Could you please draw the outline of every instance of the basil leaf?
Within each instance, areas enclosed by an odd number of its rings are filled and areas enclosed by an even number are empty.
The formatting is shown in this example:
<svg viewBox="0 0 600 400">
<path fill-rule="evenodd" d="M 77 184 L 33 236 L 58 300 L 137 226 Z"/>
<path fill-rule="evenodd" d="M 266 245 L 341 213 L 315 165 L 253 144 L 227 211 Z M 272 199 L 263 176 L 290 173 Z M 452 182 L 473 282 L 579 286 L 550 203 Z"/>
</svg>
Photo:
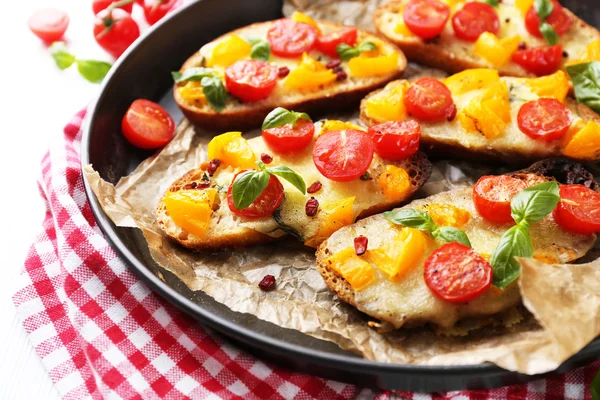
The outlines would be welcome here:
<svg viewBox="0 0 600 400">
<path fill-rule="evenodd" d="M 567 66 L 566 69 L 572 80 L 577 101 L 586 105 L 598 113 L 600 113 L 600 62 L 594 60 L 593 62 L 577 64 L 575 65 Z"/>
<path fill-rule="evenodd" d="M 270 59 L 270 55 L 271 55 L 269 43 L 265 41 L 259 41 L 259 42 L 253 45 L 251 50 L 251 54 L 250 55 L 252 59 L 262 60 L 263 61 L 267 61 Z"/>
<path fill-rule="evenodd" d="M 75 56 L 69 52 L 64 42 L 54 42 L 49 48 L 50 53 L 59 69 L 63 70 L 70 67 L 76 60 Z"/>
<path fill-rule="evenodd" d="M 360 50 L 351 46 L 347 45 L 349 44 L 341 43 L 343 44 L 339 44 L 336 48 L 336 51 L 342 61 L 346 61 L 352 58 L 356 57 L 360 55 Z"/>
<path fill-rule="evenodd" d="M 232 195 L 235 207 L 239 210 L 242 210 L 250 206 L 267 187 L 269 182 L 270 176 L 268 173 L 261 171 L 247 171 L 238 176 L 238 178 L 233 182 Z"/>
<path fill-rule="evenodd" d="M 525 221 L 529 223 L 536 222 L 542 219 L 548 214 L 554 210 L 560 199 L 559 191 L 559 187 L 557 182 L 552 181 L 543 183 L 529 187 L 516 194 L 511 201 L 511 214 L 514 220 L 518 223 Z"/>
<path fill-rule="evenodd" d="M 600 371 L 598 371 L 598 372 L 592 381 L 590 387 L 590 389 L 592 400 L 600 400 Z"/>
<path fill-rule="evenodd" d="M 290 111 L 286 109 L 281 107 L 277 107 L 268 114 L 263 122 L 262 127 L 263 130 L 269 129 L 285 125 L 291 123 L 294 127 L 298 119 L 303 119 L 308 121 L 312 121 L 309 115 L 305 113 Z"/>
<path fill-rule="evenodd" d="M 418 229 L 423 231 L 430 232 L 436 229 L 436 225 L 426 211 L 408 208 L 391 211 L 382 213 L 386 219 L 392 223 Z"/>
<path fill-rule="evenodd" d="M 244 40 L 253 46 L 258 43 L 262 42 L 263 41 L 262 39 L 252 38 L 244 38 Z"/>
<path fill-rule="evenodd" d="M 100 83 L 108 73 L 112 66 L 112 64 L 106 62 L 94 60 L 76 60 L 78 70 L 81 75 L 87 80 L 93 83 Z"/>
<path fill-rule="evenodd" d="M 540 31 L 547 42 L 551 45 L 556 45 L 559 41 L 559 37 L 555 30 L 553 29 L 551 25 L 546 22 L 543 22 L 540 26 Z"/>
<path fill-rule="evenodd" d="M 491 5 L 493 7 L 498 7 L 499 3 L 499 1 L 497 0 L 482 0 L 482 2 Z"/>
<path fill-rule="evenodd" d="M 212 68 L 198 67 L 190 68 L 186 70 L 182 73 L 177 71 L 171 72 L 174 82 L 178 83 L 186 81 L 202 81 L 203 78 L 208 77 L 216 77 L 215 72 Z"/>
<path fill-rule="evenodd" d="M 445 242 L 456 242 L 461 243 L 467 246 L 472 247 L 467 235 L 461 230 L 457 228 L 449 226 L 443 226 L 436 229 L 432 232 L 432 236 L 436 239 Z"/>
<path fill-rule="evenodd" d="M 551 0 L 535 0 L 534 2 L 534 6 L 539 18 L 541 22 L 544 22 L 548 16 L 552 13 L 553 9 L 553 4 Z"/>
<path fill-rule="evenodd" d="M 202 88 L 205 96 L 208 102 L 214 110 L 220 113 L 225 106 L 228 96 L 228 93 L 225 88 L 220 78 L 216 76 L 206 77 L 202 78 L 201 83 Z"/>
<path fill-rule="evenodd" d="M 361 52 L 363 52 L 377 50 L 377 46 L 374 43 L 370 42 L 364 42 L 357 46 L 357 49 Z"/>
<path fill-rule="evenodd" d="M 290 168 L 286 166 L 281 165 L 270 168 L 266 169 L 266 172 L 281 177 L 290 183 L 300 191 L 304 194 L 306 193 L 306 185 L 302 177 Z"/>
<path fill-rule="evenodd" d="M 533 246 L 528 229 L 527 224 L 522 225 L 515 225 L 504 233 L 499 242 L 491 257 L 490 263 L 494 272 L 493 280 L 493 284 L 501 289 L 503 289 L 520 276 L 520 266 L 518 262 L 514 257 L 516 256 L 523 257 L 533 257 Z"/>
</svg>

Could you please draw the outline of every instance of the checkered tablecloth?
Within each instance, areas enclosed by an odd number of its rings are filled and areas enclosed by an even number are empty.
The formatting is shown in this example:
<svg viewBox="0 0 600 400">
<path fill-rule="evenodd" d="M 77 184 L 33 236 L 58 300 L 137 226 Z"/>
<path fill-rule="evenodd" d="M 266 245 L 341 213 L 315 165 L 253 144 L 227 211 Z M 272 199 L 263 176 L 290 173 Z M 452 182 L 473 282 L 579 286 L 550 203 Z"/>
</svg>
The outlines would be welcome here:
<svg viewBox="0 0 600 400">
<path fill-rule="evenodd" d="M 84 192 L 79 155 L 83 110 L 65 127 L 63 135 L 55 137 L 51 148 L 42 161 L 42 175 L 38 186 L 47 206 L 42 230 L 32 246 L 25 261 L 18 292 L 13 296 L 17 312 L 37 353 L 60 394 L 67 399 L 102 398 L 146 399 L 215 398 L 282 398 L 323 399 L 328 398 L 491 399 L 591 399 L 588 388 L 595 372 L 600 368 L 600 362 L 562 375 L 524 385 L 492 390 L 425 395 L 411 393 L 374 391 L 285 370 L 255 358 L 229 344 L 216 334 L 177 310 L 153 292 L 130 271 L 104 238 L 94 219 Z"/>
</svg>

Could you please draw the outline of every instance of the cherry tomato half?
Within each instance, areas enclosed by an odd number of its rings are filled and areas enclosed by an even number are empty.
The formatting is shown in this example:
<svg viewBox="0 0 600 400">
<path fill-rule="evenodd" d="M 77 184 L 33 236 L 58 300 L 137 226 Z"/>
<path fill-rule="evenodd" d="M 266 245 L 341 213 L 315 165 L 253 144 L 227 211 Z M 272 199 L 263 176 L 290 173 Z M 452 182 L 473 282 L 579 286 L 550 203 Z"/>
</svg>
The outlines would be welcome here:
<svg viewBox="0 0 600 400">
<path fill-rule="evenodd" d="M 397 161 L 406 159 L 412 156 L 418 151 L 420 142 L 421 130 L 420 124 L 412 119 L 408 121 L 389 121 L 369 127 L 368 132 L 372 137 L 374 142 L 374 151 L 380 156 L 385 159 Z"/>
<path fill-rule="evenodd" d="M 122 130 L 125 137 L 130 143 L 137 147 L 144 149 L 154 149 L 165 145 L 174 137 L 175 125 L 173 120 L 166 110 L 159 105 L 151 101 L 143 99 L 138 99 L 132 103 L 122 120 Z"/>
<path fill-rule="evenodd" d="M 144 5 L 143 5 L 145 20 L 151 25 L 153 25 L 160 20 L 174 7 L 178 0 L 144 0 Z"/>
<path fill-rule="evenodd" d="M 521 180 L 503 175 L 499 176 L 484 176 L 479 179 L 473 188 L 472 197 L 475 207 L 482 218 L 490 222 L 497 223 L 512 223 L 510 202 L 515 195 L 527 187 L 527 184 Z"/>
<path fill-rule="evenodd" d="M 436 37 L 442 32 L 450 14 L 450 10 L 449 6 L 442 2 L 437 0 L 411 0 L 406 6 L 403 13 L 404 22 L 411 32 L 423 39 L 430 39 Z"/>
<path fill-rule="evenodd" d="M 552 0 L 553 6 L 552 12 L 545 20 L 554 30 L 559 36 L 567 32 L 573 22 L 570 16 L 565 11 L 558 1 Z M 525 16 L 525 25 L 528 32 L 532 35 L 540 38 L 544 37 L 540 31 L 540 19 L 534 6 L 531 6 Z"/>
<path fill-rule="evenodd" d="M 132 19 L 130 14 L 119 8 L 110 11 L 104 10 L 97 14 L 94 29 L 94 36 L 98 44 L 106 51 L 114 57 L 117 58 L 139 37 L 140 33 L 137 23 Z"/>
<path fill-rule="evenodd" d="M 530 137 L 537 140 L 548 142 L 559 139 L 567 132 L 572 122 L 572 115 L 570 111 L 564 104 L 557 100 L 552 98 L 540 98 L 523 104 L 519 110 L 517 117 L 518 126 L 521 131 Z"/>
<path fill-rule="evenodd" d="M 583 234 L 592 234 L 600 231 L 600 193 L 581 185 L 575 184 L 563 185 L 559 187 L 561 200 L 553 212 L 553 216 L 556 222 L 564 229 L 573 232 Z"/>
<path fill-rule="evenodd" d="M 374 147 L 373 140 L 366 132 L 357 130 L 339 130 L 326 132 L 317 138 L 313 151 L 313 160 L 316 167 L 322 175 L 332 180 L 341 182 L 354 180 L 358 178 L 366 172 L 370 165 L 374 154 Z"/>
<path fill-rule="evenodd" d="M 322 35 L 317 38 L 316 47 L 319 51 L 333 58 L 339 58 L 337 51 L 337 46 L 343 43 L 353 47 L 356 44 L 358 31 L 356 27 L 344 27 L 344 28 L 326 35 Z"/>
<path fill-rule="evenodd" d="M 285 153 L 293 151 L 300 151 L 310 144 L 314 135 L 314 126 L 313 122 L 302 119 L 298 119 L 294 127 L 291 123 L 279 127 L 267 129 L 262 131 L 262 136 L 268 146 L 277 153 Z"/>
<path fill-rule="evenodd" d="M 498 16 L 494 8 L 488 4 L 480 2 L 467 2 L 461 10 L 455 13 L 452 19 L 452 23 L 455 34 L 457 38 L 467 41 L 476 41 L 483 32 L 488 32 L 496 34 L 500 28 L 500 24 Z"/>
<path fill-rule="evenodd" d="M 421 78 L 410 85 L 405 94 L 404 99 L 405 106 L 409 114 L 417 118 L 425 120 L 435 120 L 445 118 L 450 108 L 454 103 L 450 91 L 445 84 L 434 78 Z"/>
<path fill-rule="evenodd" d="M 49 43 L 60 40 L 63 36 L 69 24 L 69 17 L 64 11 L 49 8 L 47 9 L 42 9 L 35 12 L 28 20 L 28 25 L 31 31 L 39 38 L 45 42 Z"/>
<path fill-rule="evenodd" d="M 281 57 L 292 58 L 300 56 L 305 52 L 309 52 L 313 47 L 319 34 L 313 26 L 288 19 L 280 19 L 273 22 L 267 33 L 267 39 L 274 54 Z"/>
<path fill-rule="evenodd" d="M 480 255 L 467 246 L 457 242 L 450 242 L 436 250 L 427 258 L 424 268 L 424 279 L 430 290 L 438 297 L 445 301 L 457 303 L 468 302 L 482 295 L 491 285 L 493 273 L 491 265 Z"/>
<path fill-rule="evenodd" d="M 260 60 L 240 60 L 225 69 L 225 85 L 228 92 L 246 102 L 253 102 L 261 100 L 269 96 L 275 87 L 277 82 L 278 74 L 278 68 Z"/>
<path fill-rule="evenodd" d="M 94 13 L 94 14 L 98 14 L 100 11 L 104 10 L 109 7 L 112 3 L 119 1 L 117 0 L 93 0 L 92 5 L 92 9 Z M 133 9 L 133 3 L 129 3 L 118 8 L 120 8 L 131 14 Z"/>
<path fill-rule="evenodd" d="M 539 76 L 548 75 L 557 71 L 560 67 L 563 51 L 562 45 L 559 44 L 554 46 L 546 46 L 516 51 L 512 56 L 512 60 L 529 72 L 530 72 Z"/>
<path fill-rule="evenodd" d="M 229 209 L 234 213 L 249 218 L 262 218 L 271 215 L 280 205 L 284 197 L 284 190 L 283 186 L 276 176 L 270 175 L 268 186 L 264 190 L 251 205 L 244 209 L 240 210 L 235 207 L 232 192 L 233 184 L 238 176 L 246 170 L 244 170 L 235 175 L 231 185 L 229 187 L 227 196 Z"/>
</svg>

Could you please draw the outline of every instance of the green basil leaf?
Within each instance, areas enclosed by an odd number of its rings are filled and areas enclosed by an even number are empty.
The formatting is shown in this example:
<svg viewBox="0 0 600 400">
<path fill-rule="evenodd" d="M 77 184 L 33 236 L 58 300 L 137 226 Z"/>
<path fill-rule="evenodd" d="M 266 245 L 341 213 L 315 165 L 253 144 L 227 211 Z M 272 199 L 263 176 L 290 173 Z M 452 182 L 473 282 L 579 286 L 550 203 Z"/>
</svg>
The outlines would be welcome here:
<svg viewBox="0 0 600 400">
<path fill-rule="evenodd" d="M 49 49 L 50 53 L 59 69 L 63 70 L 70 67 L 76 60 L 75 56 L 69 52 L 64 42 L 53 42 Z"/>
<path fill-rule="evenodd" d="M 306 186 L 305 182 L 301 176 L 287 166 L 280 165 L 266 169 L 266 173 L 267 172 L 271 174 L 276 175 L 286 180 L 304 194 L 306 193 Z"/>
<path fill-rule="evenodd" d="M 361 52 L 363 52 L 377 50 L 377 46 L 374 43 L 370 42 L 363 42 L 357 46 L 357 49 Z"/>
<path fill-rule="evenodd" d="M 339 44 L 336 48 L 336 51 L 340 57 L 341 61 L 346 61 L 352 58 L 356 57 L 360 55 L 360 50 L 351 46 L 347 45 L 349 44 L 341 43 L 343 44 Z"/>
<path fill-rule="evenodd" d="M 267 62 L 270 58 L 271 53 L 270 50 L 270 46 L 268 42 L 264 41 L 259 41 L 259 42 L 253 45 L 252 47 L 250 56 L 253 59 L 261 60 Z"/>
<path fill-rule="evenodd" d="M 277 107 L 268 114 L 263 122 L 262 127 L 263 131 L 264 130 L 286 125 L 291 123 L 294 127 L 298 119 L 303 119 L 311 122 L 310 116 L 306 113 L 291 111 L 281 107 Z"/>
<path fill-rule="evenodd" d="M 590 387 L 590 389 L 592 400 L 600 400 L 600 371 L 598 371 L 598 372 L 592 381 Z"/>
<path fill-rule="evenodd" d="M 516 194 L 511 201 L 511 214 L 514 220 L 518 223 L 525 221 L 529 223 L 536 222 L 542 219 L 547 215 L 554 210 L 560 199 L 558 182 L 551 181 L 529 187 Z"/>
<path fill-rule="evenodd" d="M 202 81 L 203 78 L 208 77 L 216 77 L 214 69 L 210 68 L 200 67 L 196 67 L 194 68 L 190 68 L 186 70 L 182 73 L 177 71 L 171 72 L 174 82 L 177 83 L 188 81 Z"/>
<path fill-rule="evenodd" d="M 514 257 L 516 256 L 523 257 L 533 257 L 533 246 L 528 229 L 527 224 L 522 225 L 515 225 L 504 233 L 499 242 L 491 257 L 490 263 L 494 272 L 493 280 L 493 284 L 503 290 L 509 284 L 519 277 L 520 273 L 520 266 L 518 262 Z"/>
<path fill-rule="evenodd" d="M 461 243 L 467 246 L 472 247 L 467 235 L 461 230 L 457 228 L 449 226 L 443 226 L 436 229 L 432 232 L 432 236 L 436 239 L 445 242 L 456 242 Z"/>
<path fill-rule="evenodd" d="M 112 64 L 106 62 L 94 60 L 76 60 L 78 70 L 81 75 L 87 80 L 93 83 L 100 83 L 108 73 L 112 66 Z"/>
<path fill-rule="evenodd" d="M 540 31 L 547 42 L 551 45 L 556 45 L 559 41 L 559 36 L 556 32 L 552 27 L 551 25 L 546 22 L 543 22 L 540 26 Z"/>
<path fill-rule="evenodd" d="M 203 91 L 208 103 L 210 104 L 212 108 L 219 112 L 224 108 L 228 97 L 228 93 L 225 88 L 220 78 L 216 76 L 210 77 L 205 77 L 201 80 L 201 84 Z"/>
<path fill-rule="evenodd" d="M 267 187 L 269 182 L 270 176 L 268 173 L 261 171 L 246 171 L 238 176 L 236 180 L 233 183 L 232 192 L 232 196 L 235 206 L 238 210 L 242 210 L 250 206 Z"/>
<path fill-rule="evenodd" d="M 600 113 L 600 62 L 596 61 L 587 63 L 583 63 L 565 67 L 572 80 L 577 101 L 586 105 L 598 113 Z"/>
<path fill-rule="evenodd" d="M 406 208 L 382 213 L 386 219 L 392 223 L 417 229 L 428 232 L 431 232 L 437 228 L 436 225 L 427 212 L 410 208 Z"/>
<path fill-rule="evenodd" d="M 493 7 L 498 7 L 499 3 L 499 1 L 497 0 L 483 0 L 481 1 L 492 6 Z"/>
<path fill-rule="evenodd" d="M 262 39 L 254 38 L 244 38 L 244 40 L 253 46 L 258 43 L 262 42 L 263 41 Z"/>
<path fill-rule="evenodd" d="M 553 9 L 553 4 L 551 0 L 535 0 L 534 2 L 534 6 L 539 18 L 541 22 L 545 21 L 548 16 L 552 13 Z"/>
</svg>

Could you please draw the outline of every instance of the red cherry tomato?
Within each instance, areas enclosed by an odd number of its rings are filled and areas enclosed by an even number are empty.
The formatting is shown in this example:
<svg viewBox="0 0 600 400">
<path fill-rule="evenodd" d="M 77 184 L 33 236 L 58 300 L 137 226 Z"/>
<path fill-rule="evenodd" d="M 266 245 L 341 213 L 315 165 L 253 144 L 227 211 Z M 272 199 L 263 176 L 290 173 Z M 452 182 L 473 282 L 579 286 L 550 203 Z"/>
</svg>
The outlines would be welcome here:
<svg viewBox="0 0 600 400">
<path fill-rule="evenodd" d="M 575 184 L 569 185 L 561 185 L 559 189 L 561 200 L 553 212 L 553 216 L 556 222 L 564 229 L 573 232 L 583 234 L 592 234 L 600 231 L 600 193 L 581 185 Z"/>
<path fill-rule="evenodd" d="M 406 92 L 404 99 L 405 106 L 409 114 L 417 118 L 425 120 L 435 120 L 445 118 L 450 108 L 454 103 L 450 91 L 443 83 L 436 79 L 432 78 L 421 78 L 410 85 Z"/>
<path fill-rule="evenodd" d="M 317 38 L 316 47 L 319 51 L 333 58 L 339 58 L 337 51 L 337 46 L 344 43 L 353 47 L 356 43 L 358 30 L 354 27 L 346 27 L 342 29 L 326 35 L 322 35 Z"/>
<path fill-rule="evenodd" d="M 310 121 L 299 119 L 293 127 L 291 123 L 279 127 L 267 129 L 262 131 L 262 136 L 268 146 L 277 153 L 285 153 L 293 151 L 300 151 L 310 144 L 314 135 L 314 124 Z"/>
<path fill-rule="evenodd" d="M 317 31 L 313 26 L 288 19 L 280 19 L 273 22 L 267 33 L 267 39 L 274 54 L 281 57 L 292 58 L 300 56 L 305 52 L 309 52 L 313 47 L 317 39 L 318 35 Z"/>
<path fill-rule="evenodd" d="M 564 10 L 558 1 L 552 0 L 553 6 L 553 11 L 545 20 L 554 30 L 559 36 L 567 32 L 573 22 L 571 18 Z M 540 31 L 540 19 L 534 6 L 532 6 L 525 15 L 525 25 L 528 32 L 532 35 L 540 38 L 544 37 Z"/>
<path fill-rule="evenodd" d="M 178 0 L 144 0 L 144 5 L 143 5 L 145 20 L 151 25 L 153 25 L 161 19 L 174 7 Z"/>
<path fill-rule="evenodd" d="M 496 34 L 500 28 L 500 24 L 498 16 L 494 8 L 488 4 L 480 2 L 467 2 L 461 10 L 454 14 L 452 19 L 452 23 L 456 37 L 466 41 L 476 41 L 483 32 L 488 32 Z"/>
<path fill-rule="evenodd" d="M 280 205 L 284 197 L 284 190 L 283 186 L 276 176 L 270 175 L 268 186 L 265 189 L 251 205 L 244 209 L 240 210 L 235 207 L 232 194 L 233 183 L 239 175 L 246 171 L 244 170 L 235 175 L 231 185 L 229 187 L 227 196 L 229 209 L 234 213 L 249 218 L 261 218 L 271 215 Z"/>
<path fill-rule="evenodd" d="M 92 7 L 94 14 L 98 14 L 100 11 L 104 10 L 110 6 L 110 5 L 119 0 L 93 0 L 92 5 Z M 133 9 L 133 3 L 129 3 L 118 8 L 120 8 L 131 14 L 131 13 Z"/>
<path fill-rule="evenodd" d="M 119 8 L 112 10 L 109 14 L 108 10 L 104 10 L 97 14 L 94 29 L 94 36 L 98 44 L 106 51 L 114 57 L 117 58 L 139 37 L 140 33 L 138 25 L 131 17 L 129 13 Z"/>
<path fill-rule="evenodd" d="M 559 44 L 554 46 L 546 46 L 517 51 L 512 55 L 512 60 L 526 70 L 539 76 L 548 75 L 557 71 L 560 67 L 563 51 L 562 45 Z"/>
<path fill-rule="evenodd" d="M 519 110 L 517 118 L 519 129 L 528 136 L 536 140 L 548 142 L 559 139 L 567 132 L 572 122 L 572 115 L 569 109 L 558 100 L 551 98 L 540 98 L 523 104 Z"/>
<path fill-rule="evenodd" d="M 450 9 L 448 5 L 437 0 L 411 0 L 404 9 L 403 16 L 404 21 L 409 30 L 418 36 L 423 39 L 430 39 L 436 37 L 442 32 L 450 14 Z"/>
<path fill-rule="evenodd" d="M 374 154 L 374 145 L 372 140 L 366 132 L 357 130 L 340 130 L 326 132 L 317 138 L 313 151 L 313 160 L 316 167 L 322 175 L 332 180 L 341 182 L 354 180 L 358 178 L 366 172 L 370 165 Z"/>
<path fill-rule="evenodd" d="M 521 180 L 503 175 L 498 176 L 484 176 L 480 178 L 473 188 L 472 197 L 475 207 L 482 218 L 490 222 L 497 223 L 512 223 L 510 203 L 513 197 L 519 192 L 526 188 L 527 184 Z"/>
<path fill-rule="evenodd" d="M 392 121 L 386 122 L 369 127 L 368 132 L 372 137 L 374 142 L 374 151 L 383 158 L 396 161 L 407 159 L 416 153 L 419 148 L 421 132 L 420 124 L 412 119 L 408 121 Z"/>
<path fill-rule="evenodd" d="M 424 279 L 430 290 L 438 297 L 446 301 L 456 303 L 468 302 L 482 295 L 491 285 L 493 273 L 491 265 L 480 255 L 467 246 L 457 242 L 450 242 L 436 250 L 427 258 L 424 268 Z"/>
<path fill-rule="evenodd" d="M 122 130 L 125 137 L 130 143 L 137 147 L 144 149 L 153 149 L 164 146 L 174 137 L 175 125 L 173 120 L 166 110 L 159 105 L 151 101 L 143 99 L 138 99 L 133 102 L 122 119 Z"/>
<path fill-rule="evenodd" d="M 42 9 L 35 12 L 28 20 L 29 29 L 38 37 L 45 42 L 49 43 L 60 40 L 63 36 L 69 24 L 69 17 L 64 11 L 49 8 L 47 9 Z"/>
<path fill-rule="evenodd" d="M 261 60 L 240 60 L 225 69 L 225 85 L 228 92 L 246 102 L 253 102 L 261 100 L 269 96 L 275 87 L 277 82 L 278 74 L 278 68 Z"/>
</svg>

